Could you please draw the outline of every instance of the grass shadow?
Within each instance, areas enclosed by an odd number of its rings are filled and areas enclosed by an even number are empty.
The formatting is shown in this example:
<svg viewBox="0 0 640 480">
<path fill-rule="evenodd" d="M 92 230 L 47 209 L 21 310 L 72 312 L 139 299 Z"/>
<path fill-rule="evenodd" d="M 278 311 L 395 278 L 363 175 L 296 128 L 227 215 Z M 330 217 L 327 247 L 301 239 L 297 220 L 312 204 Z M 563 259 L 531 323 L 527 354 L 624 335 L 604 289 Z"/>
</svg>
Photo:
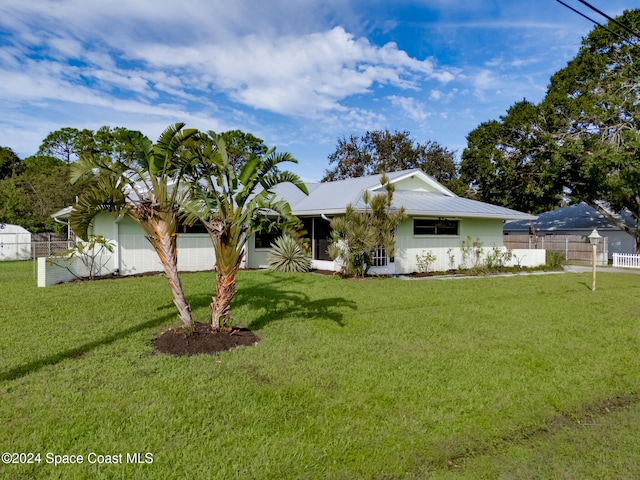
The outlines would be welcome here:
<svg viewBox="0 0 640 480">
<path fill-rule="evenodd" d="M 313 300 L 306 294 L 298 290 L 289 289 L 287 285 L 295 283 L 295 278 L 286 278 L 270 276 L 268 283 L 255 284 L 239 289 L 234 299 L 232 307 L 246 306 L 257 311 L 264 310 L 262 314 L 248 324 L 249 329 L 260 329 L 272 322 L 279 321 L 291 316 L 295 316 L 312 319 L 326 319 L 334 322 L 340 326 L 344 326 L 344 316 L 341 310 L 345 308 L 355 310 L 357 304 L 350 300 L 340 297 L 325 298 Z"/>
<path fill-rule="evenodd" d="M 144 330 L 162 325 L 175 316 L 175 313 L 170 313 L 172 314 L 157 318 L 138 324 L 116 333 L 55 354 L 50 355 L 0 373 L 0 381 L 14 380 L 36 372 L 44 367 L 51 365 L 55 365 L 67 359 L 81 356 L 98 347 L 111 344 L 132 334 Z"/>
</svg>

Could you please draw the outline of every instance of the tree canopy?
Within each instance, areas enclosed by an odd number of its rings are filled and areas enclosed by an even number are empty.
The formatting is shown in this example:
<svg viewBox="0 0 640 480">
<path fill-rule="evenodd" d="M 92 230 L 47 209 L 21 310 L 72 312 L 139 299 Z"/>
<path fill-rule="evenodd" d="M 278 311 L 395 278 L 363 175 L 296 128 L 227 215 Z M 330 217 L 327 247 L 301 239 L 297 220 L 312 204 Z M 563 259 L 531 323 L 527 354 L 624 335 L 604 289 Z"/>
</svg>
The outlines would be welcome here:
<svg viewBox="0 0 640 480">
<path fill-rule="evenodd" d="M 539 106 L 524 100 L 513 105 L 499 121 L 494 120 L 482 123 L 467 136 L 468 146 L 463 152 L 460 167 L 461 181 L 470 185 L 475 197 L 479 200 L 530 213 L 537 213 L 552 209 L 559 205 L 563 186 L 562 165 L 558 163 L 547 147 L 550 138 L 543 118 L 539 113 Z"/>
<path fill-rule="evenodd" d="M 69 179 L 69 165 L 55 158 L 34 156 L 21 160 L 8 148 L 4 148 L 0 151 L 9 152 L 10 161 L 2 165 L 11 165 L 3 171 L 7 174 L 0 179 L 0 222 L 20 225 L 33 233 L 48 231 L 58 231 L 62 227 L 49 216 L 54 212 L 71 204 L 81 189 L 70 184 Z"/>
<path fill-rule="evenodd" d="M 6 178 L 12 176 L 17 173 L 20 166 L 20 158 L 16 155 L 12 149 L 5 147 L 0 147 L 0 179 Z"/>
<path fill-rule="evenodd" d="M 74 203 L 75 199 L 83 190 L 82 184 L 72 185 L 69 180 L 70 167 L 81 155 L 89 155 L 107 159 L 132 159 L 136 153 L 128 140 L 128 129 L 116 127 L 103 126 L 96 131 L 66 127 L 48 134 L 41 144 L 37 154 L 21 160 L 9 147 L 0 147 L 0 222 L 19 224 L 34 233 L 46 231 L 59 231 L 63 226 L 54 222 L 50 215 L 55 212 Z"/>
<path fill-rule="evenodd" d="M 408 132 L 380 130 L 368 132 L 360 137 L 352 134 L 348 139 L 344 137 L 338 140 L 336 151 L 329 155 L 329 164 L 334 166 L 325 172 L 323 182 L 416 168 L 420 169 L 440 182 L 454 190 L 458 190 L 457 179 L 457 169 L 454 159 L 455 152 L 448 150 L 437 143 L 431 141 L 421 144 L 414 141 Z"/>
<path fill-rule="evenodd" d="M 243 132 L 239 130 L 232 130 L 219 134 L 219 137 L 225 142 L 227 155 L 230 162 L 234 167 L 239 168 L 252 157 L 265 155 L 268 149 L 263 140 L 249 133 Z"/>
<path fill-rule="evenodd" d="M 629 31 L 640 32 L 640 10 L 629 10 L 604 26 L 596 26 L 584 40 L 576 57 L 552 77 L 546 96 L 538 106 L 526 101 L 518 102 L 498 121 L 485 122 L 469 134 L 467 147 L 462 155 L 461 170 L 462 180 L 470 184 L 480 199 L 505 206 L 535 213 L 559 206 L 562 200 L 585 201 L 622 229 L 634 235 L 640 249 L 640 228 L 630 228 L 622 222 L 618 214 L 623 209 L 630 211 L 638 223 L 640 216 L 640 114 L 637 109 L 640 104 L 640 38 Z"/>
<path fill-rule="evenodd" d="M 596 27 L 584 40 L 578 55 L 552 77 L 547 95 L 541 105 L 542 113 L 549 121 L 557 154 L 565 163 L 566 177 L 565 185 L 572 198 L 587 202 L 621 227 L 628 230 L 614 213 L 626 208 L 631 212 L 636 220 L 640 219 L 640 114 L 638 107 L 640 103 L 640 38 L 629 34 L 628 29 L 636 32 L 640 31 L 640 9 L 628 11 L 604 27 Z M 633 234 L 640 240 L 640 227 Z"/>
</svg>

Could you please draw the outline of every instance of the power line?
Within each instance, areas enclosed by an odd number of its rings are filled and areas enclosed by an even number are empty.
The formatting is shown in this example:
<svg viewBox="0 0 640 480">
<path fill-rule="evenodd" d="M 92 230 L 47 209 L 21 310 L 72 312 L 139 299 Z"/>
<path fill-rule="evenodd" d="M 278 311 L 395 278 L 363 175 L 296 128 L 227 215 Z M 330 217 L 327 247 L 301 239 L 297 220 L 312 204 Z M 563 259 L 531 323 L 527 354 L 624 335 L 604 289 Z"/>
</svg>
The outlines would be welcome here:
<svg viewBox="0 0 640 480">
<path fill-rule="evenodd" d="M 584 0 L 577 0 L 581 3 L 585 5 L 592 10 L 598 13 L 634 36 L 640 39 L 640 34 L 632 29 L 613 18 L 608 15 Z"/>
<path fill-rule="evenodd" d="M 559 3 L 591 22 L 600 27 L 601 27 L 610 33 L 618 37 L 625 42 L 640 49 L 640 46 L 634 42 L 630 39 L 610 29 L 606 26 L 597 21 L 583 13 L 561 0 L 555 0 Z M 599 10 L 592 6 L 582 0 L 578 0 L 591 8 L 607 18 L 620 26 L 624 29 L 629 31 L 635 36 L 639 36 L 639 35 L 613 19 Z"/>
<path fill-rule="evenodd" d="M 605 26 L 583 13 L 571 6 L 561 0 L 555 0 L 559 3 L 581 16 L 593 23 L 601 27 L 607 28 Z"/>
</svg>

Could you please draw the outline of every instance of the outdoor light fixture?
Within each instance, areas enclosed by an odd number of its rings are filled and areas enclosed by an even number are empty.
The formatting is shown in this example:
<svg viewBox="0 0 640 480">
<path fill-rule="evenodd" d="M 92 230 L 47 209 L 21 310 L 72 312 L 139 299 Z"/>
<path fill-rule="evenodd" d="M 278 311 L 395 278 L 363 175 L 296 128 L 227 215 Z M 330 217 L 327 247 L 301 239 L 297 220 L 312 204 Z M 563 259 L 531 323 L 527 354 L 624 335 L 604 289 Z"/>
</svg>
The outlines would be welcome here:
<svg viewBox="0 0 640 480">
<path fill-rule="evenodd" d="M 594 228 L 590 235 L 587 237 L 592 245 L 592 291 L 595 291 L 596 287 L 596 270 L 597 250 L 597 246 L 599 242 L 603 237 L 598 233 L 596 228 Z"/>
</svg>

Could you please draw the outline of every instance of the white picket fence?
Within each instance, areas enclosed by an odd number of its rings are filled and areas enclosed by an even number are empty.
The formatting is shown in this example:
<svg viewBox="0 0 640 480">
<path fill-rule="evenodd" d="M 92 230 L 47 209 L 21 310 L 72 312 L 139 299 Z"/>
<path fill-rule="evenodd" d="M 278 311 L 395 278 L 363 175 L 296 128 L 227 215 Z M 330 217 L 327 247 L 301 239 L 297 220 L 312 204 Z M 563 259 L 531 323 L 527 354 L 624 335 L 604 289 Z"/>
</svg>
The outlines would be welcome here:
<svg viewBox="0 0 640 480">
<path fill-rule="evenodd" d="M 613 267 L 639 268 L 640 268 L 640 254 L 629 254 L 613 253 Z"/>
</svg>

